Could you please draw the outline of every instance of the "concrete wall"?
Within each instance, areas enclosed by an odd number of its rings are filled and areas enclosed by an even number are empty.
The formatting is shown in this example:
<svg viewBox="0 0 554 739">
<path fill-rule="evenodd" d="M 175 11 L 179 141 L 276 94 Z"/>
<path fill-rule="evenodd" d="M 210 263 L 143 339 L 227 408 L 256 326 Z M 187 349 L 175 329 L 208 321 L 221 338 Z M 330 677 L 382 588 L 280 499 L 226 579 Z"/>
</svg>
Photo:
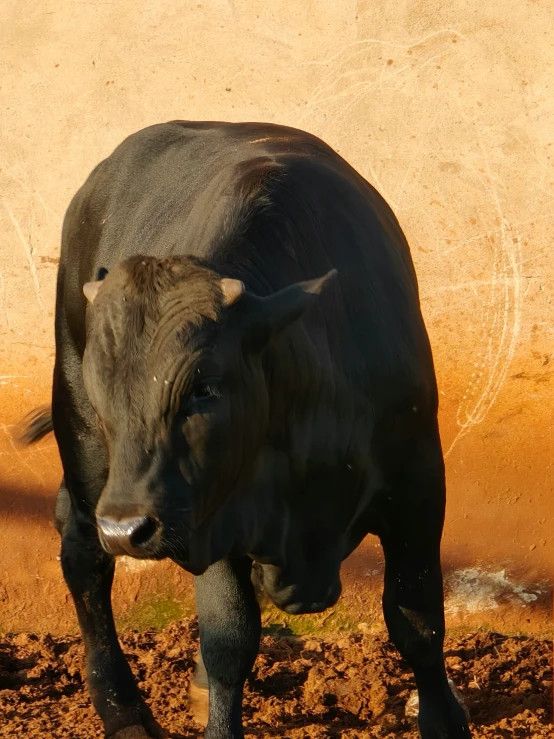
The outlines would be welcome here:
<svg viewBox="0 0 554 739">
<path fill-rule="evenodd" d="M 144 126 L 169 119 L 266 120 L 304 128 L 325 139 L 379 189 L 393 207 L 409 239 L 419 277 L 423 307 L 434 350 L 441 393 L 441 426 L 448 471 L 449 497 L 444 546 L 449 622 L 494 622 L 521 628 L 545 628 L 550 618 L 549 584 L 554 566 L 553 512 L 553 399 L 554 377 L 552 282 L 554 111 L 554 7 L 549 0 L 453 0 L 447 4 L 431 0 L 313 0 L 306 2 L 243 0 L 76 2 L 69 0 L 5 0 L 0 7 L 1 104 L 0 147 L 0 625 L 5 628 L 66 629 L 75 622 L 59 572 L 57 536 L 49 523 L 60 472 L 53 440 L 27 452 L 16 451 L 11 440 L 12 424 L 35 405 L 48 401 L 53 357 L 53 306 L 61 222 L 70 198 L 93 167 L 127 135 Z M 190 580 L 168 565 L 135 568 L 121 565 L 115 601 L 123 614 L 165 588 L 188 599 Z M 366 622 L 375 609 L 383 563 L 376 542 L 370 539 L 347 565 L 347 603 L 355 604 Z"/>
</svg>

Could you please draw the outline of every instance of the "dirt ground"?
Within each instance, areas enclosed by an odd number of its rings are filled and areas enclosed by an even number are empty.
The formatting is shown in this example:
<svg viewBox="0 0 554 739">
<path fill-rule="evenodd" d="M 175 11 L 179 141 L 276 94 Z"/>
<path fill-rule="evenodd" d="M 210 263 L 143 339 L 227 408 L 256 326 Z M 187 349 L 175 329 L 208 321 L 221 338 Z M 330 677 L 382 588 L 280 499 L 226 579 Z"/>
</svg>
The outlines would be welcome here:
<svg viewBox="0 0 554 739">
<path fill-rule="evenodd" d="M 417 739 L 415 719 L 405 717 L 406 704 L 415 683 L 408 669 L 384 635 L 356 634 L 331 638 L 297 638 L 264 636 L 254 671 L 246 686 L 244 711 L 247 736 L 304 739 L 342 738 L 347 739 Z M 463 637 L 447 637 L 445 652 L 449 674 L 457 686 L 470 713 L 474 738 L 524 737 L 528 739 L 552 738 L 552 646 L 548 640 L 480 631 Z M 82 645 L 79 638 L 21 634 L 4 636 L 0 642 L 0 737 L 42 737 L 82 739 L 102 738 L 101 724 L 93 711 L 84 685 Z M 129 632 L 121 639 L 140 686 L 158 718 L 174 739 L 202 736 L 188 711 L 186 698 L 198 638 L 197 621 L 193 619 L 156 633 Z"/>
</svg>

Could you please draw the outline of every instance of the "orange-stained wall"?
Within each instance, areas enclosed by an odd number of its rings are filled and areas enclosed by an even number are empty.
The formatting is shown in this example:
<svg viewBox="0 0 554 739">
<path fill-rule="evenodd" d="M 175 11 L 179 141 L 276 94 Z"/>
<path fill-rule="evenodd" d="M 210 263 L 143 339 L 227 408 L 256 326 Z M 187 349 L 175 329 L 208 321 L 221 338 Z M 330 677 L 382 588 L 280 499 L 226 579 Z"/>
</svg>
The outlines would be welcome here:
<svg viewBox="0 0 554 739">
<path fill-rule="evenodd" d="M 53 303 L 61 221 L 70 198 L 93 167 L 127 135 L 148 124 L 177 118 L 272 121 L 305 128 L 325 139 L 379 189 L 393 207 L 409 239 L 419 277 L 422 304 L 434 350 L 441 396 L 441 426 L 448 473 L 448 507 L 443 551 L 447 584 L 448 623 L 496 623 L 511 628 L 545 628 L 551 618 L 550 585 L 554 568 L 553 425 L 554 373 L 553 243 L 554 125 L 554 9 L 548 2 L 456 0 L 446 4 L 427 0 L 272 2 L 250 0 L 180 3 L 123 0 L 114 4 L 69 4 L 54 0 L 47 7 L 26 0 L 4 4 L 0 10 L 2 80 L 0 146 L 0 628 L 62 630 L 73 624 L 73 615 L 59 572 L 57 536 L 49 523 L 60 472 L 53 440 L 26 452 L 16 451 L 11 440 L 12 425 L 34 406 L 48 401 L 53 357 Z M 346 565 L 346 601 L 373 614 L 383 563 L 372 539 Z M 123 611 L 162 582 L 176 582 L 184 594 L 191 581 L 166 564 L 135 570 L 125 562 L 119 569 L 116 602 Z"/>
</svg>

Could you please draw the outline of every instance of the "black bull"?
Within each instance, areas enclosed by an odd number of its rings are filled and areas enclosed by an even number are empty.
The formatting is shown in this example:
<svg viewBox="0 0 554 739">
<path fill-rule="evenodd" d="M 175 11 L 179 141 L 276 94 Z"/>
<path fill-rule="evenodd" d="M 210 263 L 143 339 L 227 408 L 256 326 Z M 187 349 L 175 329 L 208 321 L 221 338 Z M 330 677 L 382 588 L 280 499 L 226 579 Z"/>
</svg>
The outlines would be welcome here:
<svg viewBox="0 0 554 739">
<path fill-rule="evenodd" d="M 144 129 L 126 139 L 90 176 L 71 202 L 64 221 L 56 307 L 56 355 L 51 416 L 64 470 L 55 519 L 62 538 L 62 569 L 76 607 L 85 646 L 89 689 L 108 736 L 124 739 L 163 735 L 138 691 L 117 639 L 110 602 L 115 554 L 155 559 L 168 557 L 194 574 L 202 648 L 193 688 L 199 715 L 209 686 L 208 739 L 242 738 L 241 693 L 259 647 L 260 613 L 252 581 L 253 561 L 263 570 L 263 588 L 275 604 L 291 614 L 325 610 L 340 598 L 340 565 L 369 532 L 380 537 L 386 561 L 383 610 L 391 638 L 414 672 L 419 694 L 419 726 L 423 739 L 469 738 L 467 721 L 448 684 L 443 661 L 444 618 L 440 547 L 445 505 L 444 467 L 437 424 L 437 391 L 431 351 L 420 310 L 416 277 L 404 234 L 384 199 L 336 153 L 316 137 L 294 129 L 264 124 L 193 123 L 177 121 Z M 26 433 L 32 442 L 49 431 L 49 412 L 37 416 Z"/>
</svg>

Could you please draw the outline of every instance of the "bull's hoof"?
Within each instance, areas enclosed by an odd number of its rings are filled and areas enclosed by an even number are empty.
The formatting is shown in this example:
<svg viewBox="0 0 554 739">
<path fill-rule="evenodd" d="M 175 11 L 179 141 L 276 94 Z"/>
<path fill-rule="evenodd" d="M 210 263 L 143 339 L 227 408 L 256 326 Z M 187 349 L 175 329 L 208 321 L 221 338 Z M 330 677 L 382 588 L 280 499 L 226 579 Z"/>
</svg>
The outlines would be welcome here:
<svg viewBox="0 0 554 739">
<path fill-rule="evenodd" d="M 419 699 L 417 690 L 413 690 L 410 694 L 405 707 L 405 716 L 411 718 L 417 718 L 419 713 Z M 448 682 L 455 699 L 463 710 L 467 721 L 470 722 L 470 716 L 468 708 L 461 694 L 456 687 L 453 681 L 448 677 Z"/>
<path fill-rule="evenodd" d="M 194 681 L 192 681 L 189 688 L 189 699 L 191 711 L 196 722 L 202 727 L 206 727 L 208 722 L 209 708 L 209 692 L 208 688 L 199 687 Z"/>
<path fill-rule="evenodd" d="M 161 728 L 157 728 L 154 734 L 150 733 L 141 725 L 135 725 L 133 726 L 127 727 L 116 732 L 110 739 L 161 739 L 168 736 Z"/>
<path fill-rule="evenodd" d="M 139 725 L 134 725 L 136 726 L 127 727 L 118 731 L 110 739 L 151 739 L 150 735 L 147 732 L 143 726 Z"/>
</svg>

